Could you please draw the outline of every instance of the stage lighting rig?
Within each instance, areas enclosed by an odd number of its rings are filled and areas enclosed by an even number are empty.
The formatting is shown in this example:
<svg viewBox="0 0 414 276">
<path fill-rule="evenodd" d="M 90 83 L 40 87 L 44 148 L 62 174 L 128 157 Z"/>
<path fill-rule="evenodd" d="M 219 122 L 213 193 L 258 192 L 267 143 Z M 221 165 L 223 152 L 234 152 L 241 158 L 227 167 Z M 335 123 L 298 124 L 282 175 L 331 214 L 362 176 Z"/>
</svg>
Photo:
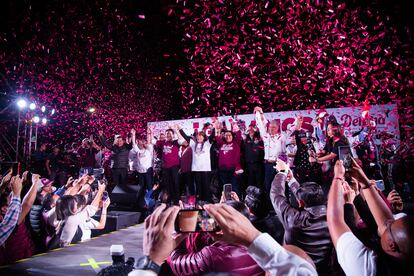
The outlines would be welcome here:
<svg viewBox="0 0 414 276">
<path fill-rule="evenodd" d="M 24 99 L 20 99 L 17 101 L 17 105 L 19 108 L 21 110 L 27 107 L 27 101 Z"/>
<path fill-rule="evenodd" d="M 30 103 L 29 108 L 31 110 L 35 110 L 36 108 L 36 104 L 34 103 Z"/>
</svg>

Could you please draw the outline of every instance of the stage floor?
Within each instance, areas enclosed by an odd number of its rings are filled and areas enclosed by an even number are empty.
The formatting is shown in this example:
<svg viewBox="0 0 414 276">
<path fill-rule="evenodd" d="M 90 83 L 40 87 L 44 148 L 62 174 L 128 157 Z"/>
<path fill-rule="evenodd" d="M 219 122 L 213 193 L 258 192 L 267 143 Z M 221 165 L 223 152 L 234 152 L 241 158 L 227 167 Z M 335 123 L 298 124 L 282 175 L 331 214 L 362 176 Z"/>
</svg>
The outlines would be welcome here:
<svg viewBox="0 0 414 276">
<path fill-rule="evenodd" d="M 136 259 L 142 255 L 142 243 L 144 224 L 138 224 L 133 226 L 96 237 L 89 241 L 62 248 L 45 253 L 37 255 L 27 259 L 21 260 L 17 263 L 12 265 L 0 267 L 0 275 L 11 275 L 15 276 L 20 275 L 77 275 L 81 276 L 88 275 L 95 275 L 103 268 L 108 266 L 113 263 L 110 254 L 110 246 L 114 244 L 122 244 L 125 252 L 125 258 L 132 257 Z"/>
</svg>

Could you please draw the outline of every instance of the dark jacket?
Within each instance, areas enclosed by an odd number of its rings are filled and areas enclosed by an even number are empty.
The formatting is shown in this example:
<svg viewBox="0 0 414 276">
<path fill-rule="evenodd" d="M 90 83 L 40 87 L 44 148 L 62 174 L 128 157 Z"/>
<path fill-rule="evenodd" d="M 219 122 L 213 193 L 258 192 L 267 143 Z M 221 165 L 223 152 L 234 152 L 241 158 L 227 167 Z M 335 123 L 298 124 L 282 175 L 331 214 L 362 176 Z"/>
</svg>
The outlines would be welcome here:
<svg viewBox="0 0 414 276">
<path fill-rule="evenodd" d="M 264 159 L 264 144 L 262 140 L 260 140 L 260 136 L 256 135 L 252 138 L 251 138 L 248 134 L 246 138 L 243 142 L 242 146 L 244 155 L 247 164 L 248 163 L 263 163 Z"/>
<path fill-rule="evenodd" d="M 132 144 L 128 144 L 124 143 L 125 144 L 121 147 L 112 144 L 108 144 L 105 140 L 103 136 L 100 136 L 99 138 L 102 144 L 106 147 L 111 150 L 113 154 L 112 155 L 113 164 L 112 168 L 115 169 L 120 169 L 120 168 L 124 169 L 128 169 L 129 165 L 129 152 L 132 148 Z"/>
<path fill-rule="evenodd" d="M 331 268 L 331 258 L 333 251 L 333 247 L 328 228 L 326 214 L 326 206 L 322 205 L 305 208 L 301 210 L 295 208 L 290 205 L 288 200 L 285 195 L 285 187 L 286 175 L 282 173 L 278 173 L 273 180 L 270 197 L 274 208 L 278 217 L 281 221 L 285 229 L 285 235 L 284 240 L 286 244 L 296 245 L 305 251 L 313 260 L 317 268 L 318 274 L 328 274 Z M 300 187 L 300 183 L 294 182 L 290 187 L 297 199 L 297 192 Z"/>
<path fill-rule="evenodd" d="M 175 250 L 171 254 L 168 262 L 172 270 L 175 275 L 202 275 L 209 272 L 224 272 L 242 276 L 266 275 L 265 273 L 249 255 L 246 248 L 242 246 L 230 244 L 223 242 L 214 242 L 208 234 L 204 233 L 195 233 L 188 236 L 184 242 Z"/>
</svg>

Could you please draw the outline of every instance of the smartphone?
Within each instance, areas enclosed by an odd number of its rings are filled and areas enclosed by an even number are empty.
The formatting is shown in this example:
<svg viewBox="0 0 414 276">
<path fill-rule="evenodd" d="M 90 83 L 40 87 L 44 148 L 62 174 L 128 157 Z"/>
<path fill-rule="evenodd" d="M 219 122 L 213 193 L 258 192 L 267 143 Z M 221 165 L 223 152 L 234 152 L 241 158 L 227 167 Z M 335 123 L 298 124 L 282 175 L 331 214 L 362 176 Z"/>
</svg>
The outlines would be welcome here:
<svg viewBox="0 0 414 276">
<path fill-rule="evenodd" d="M 339 155 L 339 160 L 342 160 L 346 171 L 350 171 L 352 167 L 352 154 L 351 147 L 349 146 L 340 146 L 338 147 Z"/>
<path fill-rule="evenodd" d="M 375 180 L 376 187 L 381 191 L 384 191 L 385 189 L 384 181 L 382 180 Z"/>
<path fill-rule="evenodd" d="M 12 171 L 12 175 L 20 175 L 20 162 L 13 162 L 12 165 L 11 169 Z"/>
<path fill-rule="evenodd" d="M 177 217 L 175 223 L 175 228 L 176 232 L 182 233 L 203 232 L 215 232 L 220 231 L 219 225 L 217 223 L 205 210 L 201 209 L 197 209 L 189 210 L 183 209 L 178 212 Z"/>
<path fill-rule="evenodd" d="M 226 200 L 232 200 L 231 196 L 232 188 L 232 184 L 224 184 L 223 188 L 224 194 L 224 196 Z"/>
<path fill-rule="evenodd" d="M 194 129 L 198 130 L 199 128 L 199 122 L 193 122 L 193 129 Z"/>
<path fill-rule="evenodd" d="M 106 201 L 106 200 L 109 196 L 107 191 L 104 191 L 102 195 L 102 201 Z"/>
</svg>

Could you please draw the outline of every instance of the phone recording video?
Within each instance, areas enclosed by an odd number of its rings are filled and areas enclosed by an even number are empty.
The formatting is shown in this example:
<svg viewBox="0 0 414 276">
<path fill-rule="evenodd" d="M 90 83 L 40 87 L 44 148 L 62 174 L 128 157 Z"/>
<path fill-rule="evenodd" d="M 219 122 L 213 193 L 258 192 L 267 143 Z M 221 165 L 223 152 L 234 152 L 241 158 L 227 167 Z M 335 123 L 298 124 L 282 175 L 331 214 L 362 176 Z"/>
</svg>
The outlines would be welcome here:
<svg viewBox="0 0 414 276">
<path fill-rule="evenodd" d="M 217 223 L 206 211 L 202 209 L 196 210 L 187 210 L 183 209 L 178 212 L 175 224 L 176 231 L 181 233 L 202 232 L 216 232 L 220 230 L 220 229 Z"/>
<path fill-rule="evenodd" d="M 224 184 L 223 188 L 224 194 L 224 196 L 226 200 L 232 200 L 231 196 L 232 188 L 232 184 Z"/>
<path fill-rule="evenodd" d="M 353 159 L 352 152 L 350 146 L 341 146 L 337 149 L 339 149 L 339 160 L 342 160 L 346 171 L 350 171 L 352 167 L 352 157 Z"/>
<path fill-rule="evenodd" d="M 106 201 L 109 196 L 107 191 L 104 191 L 102 195 L 102 201 Z"/>
<path fill-rule="evenodd" d="M 384 191 L 385 189 L 384 181 L 382 180 L 376 180 L 375 182 L 376 186 L 380 191 Z"/>
</svg>

